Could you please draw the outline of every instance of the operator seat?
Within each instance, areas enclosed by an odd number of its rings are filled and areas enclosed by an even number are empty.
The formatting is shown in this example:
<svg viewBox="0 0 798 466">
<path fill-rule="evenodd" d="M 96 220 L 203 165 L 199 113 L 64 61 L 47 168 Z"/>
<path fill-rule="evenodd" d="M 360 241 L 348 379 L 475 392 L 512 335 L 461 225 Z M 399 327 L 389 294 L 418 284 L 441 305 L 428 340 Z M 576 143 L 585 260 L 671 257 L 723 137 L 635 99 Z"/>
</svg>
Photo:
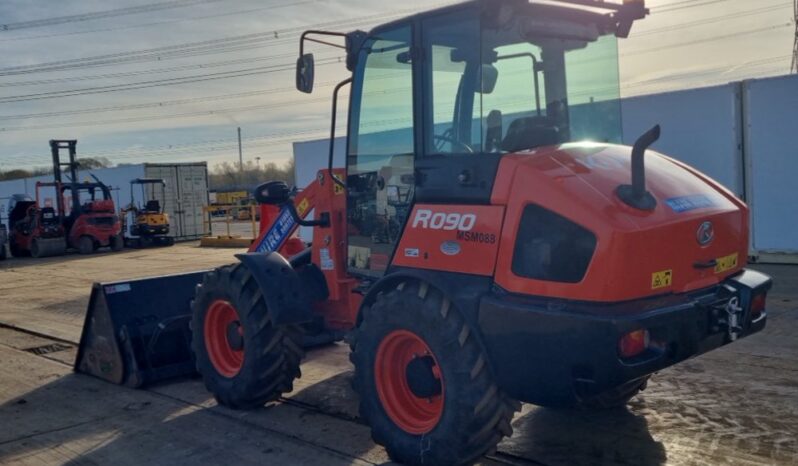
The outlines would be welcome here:
<svg viewBox="0 0 798 466">
<path fill-rule="evenodd" d="M 59 223 L 59 219 L 53 207 L 42 207 L 40 214 L 41 221 L 43 225 L 50 226 L 56 225 Z"/>
<path fill-rule="evenodd" d="M 503 117 L 502 112 L 494 109 L 489 112 L 486 119 L 486 127 L 485 148 L 486 152 L 492 153 L 493 152 L 498 152 L 501 148 L 503 132 L 503 125 L 502 121 Z"/>
<path fill-rule="evenodd" d="M 160 204 L 158 200 L 148 200 L 145 206 L 145 212 L 150 213 L 159 213 L 160 211 Z"/>
<path fill-rule="evenodd" d="M 501 150 L 508 152 L 515 152 L 532 149 L 543 146 L 559 144 L 560 140 L 559 128 L 556 125 L 553 119 L 545 116 L 533 116 L 531 117 L 523 117 L 513 120 L 509 126 L 507 133 L 501 143 Z"/>
</svg>

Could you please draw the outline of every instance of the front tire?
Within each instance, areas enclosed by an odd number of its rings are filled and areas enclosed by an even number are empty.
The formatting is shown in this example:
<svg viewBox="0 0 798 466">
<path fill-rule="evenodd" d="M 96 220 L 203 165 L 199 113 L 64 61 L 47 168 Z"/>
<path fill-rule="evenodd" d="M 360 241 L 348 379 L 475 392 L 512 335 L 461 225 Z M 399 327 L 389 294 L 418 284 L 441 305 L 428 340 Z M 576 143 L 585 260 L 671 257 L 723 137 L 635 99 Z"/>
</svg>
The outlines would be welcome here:
<svg viewBox="0 0 798 466">
<path fill-rule="evenodd" d="M 300 376 L 299 364 L 304 354 L 299 343 L 301 336 L 293 326 L 275 327 L 261 291 L 252 274 L 245 265 L 241 263 L 218 268 L 206 274 L 196 293 L 192 306 L 192 348 L 196 358 L 196 366 L 206 386 L 220 404 L 237 409 L 244 409 L 258 407 L 275 400 L 282 394 L 293 390 L 293 380 Z"/>
<path fill-rule="evenodd" d="M 377 297 L 373 305 L 363 308 L 364 316 L 354 335 L 351 359 L 355 366 L 354 387 L 360 397 L 360 416 L 371 426 L 374 442 L 384 445 L 392 460 L 412 465 L 429 464 L 443 465 L 470 463 L 492 450 L 501 439 L 512 434 L 511 418 L 521 405 L 506 396 L 496 384 L 487 362 L 487 356 L 475 334 L 452 304 L 442 293 L 423 282 L 405 282 Z"/>
<path fill-rule="evenodd" d="M 94 240 L 89 236 L 81 236 L 78 241 L 78 249 L 80 254 L 85 255 L 91 254 L 95 252 Z"/>
</svg>

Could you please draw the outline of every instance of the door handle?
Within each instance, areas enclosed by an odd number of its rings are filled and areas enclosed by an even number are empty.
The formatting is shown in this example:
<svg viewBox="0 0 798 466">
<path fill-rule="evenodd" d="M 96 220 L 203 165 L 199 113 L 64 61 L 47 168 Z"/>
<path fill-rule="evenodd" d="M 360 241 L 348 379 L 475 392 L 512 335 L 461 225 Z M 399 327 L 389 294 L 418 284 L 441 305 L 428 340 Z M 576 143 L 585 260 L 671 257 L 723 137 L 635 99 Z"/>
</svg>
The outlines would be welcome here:
<svg viewBox="0 0 798 466">
<path fill-rule="evenodd" d="M 706 269 L 715 268 L 717 265 L 717 260 L 715 259 L 710 259 L 712 260 L 704 261 L 698 261 L 693 264 L 694 268 L 699 269 Z"/>
</svg>

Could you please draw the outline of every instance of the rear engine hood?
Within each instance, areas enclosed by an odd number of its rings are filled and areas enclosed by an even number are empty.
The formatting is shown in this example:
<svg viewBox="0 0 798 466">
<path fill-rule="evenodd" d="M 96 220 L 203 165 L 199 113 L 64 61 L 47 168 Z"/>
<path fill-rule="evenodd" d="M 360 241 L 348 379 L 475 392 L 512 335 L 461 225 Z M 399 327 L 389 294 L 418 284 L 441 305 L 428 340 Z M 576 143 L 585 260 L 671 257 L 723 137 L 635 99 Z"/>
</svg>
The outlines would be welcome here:
<svg viewBox="0 0 798 466">
<path fill-rule="evenodd" d="M 580 284 L 568 285 L 546 284 L 545 293 L 593 300 L 614 301 L 672 292 L 684 292 L 713 285 L 742 268 L 747 257 L 748 237 L 748 212 L 745 204 L 716 182 L 697 171 L 663 155 L 649 150 L 645 157 L 646 188 L 658 202 L 653 211 L 638 210 L 625 204 L 615 193 L 618 186 L 631 183 L 631 148 L 626 146 L 586 143 L 579 143 L 538 149 L 505 156 L 500 167 L 498 180 L 493 195 L 493 203 L 510 205 L 516 202 L 539 204 L 592 231 L 597 237 L 597 247 L 585 277 Z"/>
</svg>

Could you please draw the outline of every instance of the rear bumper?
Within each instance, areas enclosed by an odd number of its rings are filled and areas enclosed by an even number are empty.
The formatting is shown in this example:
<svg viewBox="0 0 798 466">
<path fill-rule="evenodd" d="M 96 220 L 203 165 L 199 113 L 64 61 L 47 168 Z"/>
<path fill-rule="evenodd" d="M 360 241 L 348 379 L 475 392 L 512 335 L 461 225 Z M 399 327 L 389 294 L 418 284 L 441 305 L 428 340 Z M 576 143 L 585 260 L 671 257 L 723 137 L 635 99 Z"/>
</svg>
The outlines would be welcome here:
<svg viewBox="0 0 798 466">
<path fill-rule="evenodd" d="M 137 230 L 137 234 L 141 236 L 164 235 L 169 233 L 169 225 L 138 225 Z"/>
<path fill-rule="evenodd" d="M 766 312 L 753 319 L 749 311 L 752 296 L 768 291 L 773 284 L 768 276 L 751 270 L 745 270 L 715 287 L 691 293 L 614 304 L 580 303 L 491 295 L 482 298 L 479 311 L 479 326 L 500 385 L 508 394 L 522 401 L 548 405 L 566 405 L 647 375 L 762 330 L 767 320 Z M 624 334 L 639 329 L 649 329 L 651 345 L 645 352 L 631 359 L 622 359 L 618 353 L 618 341 Z M 731 332 L 726 324 L 729 303 L 735 298 L 739 304 L 739 324 Z"/>
</svg>

